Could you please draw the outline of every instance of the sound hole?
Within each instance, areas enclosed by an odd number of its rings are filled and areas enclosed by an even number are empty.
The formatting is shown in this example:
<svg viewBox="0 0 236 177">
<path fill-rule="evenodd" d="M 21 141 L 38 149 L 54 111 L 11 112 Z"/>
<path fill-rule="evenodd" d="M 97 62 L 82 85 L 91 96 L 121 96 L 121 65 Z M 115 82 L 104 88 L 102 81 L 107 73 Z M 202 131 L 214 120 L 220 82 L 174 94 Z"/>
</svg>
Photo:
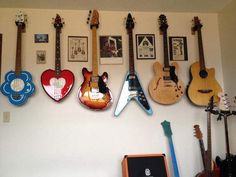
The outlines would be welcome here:
<svg viewBox="0 0 236 177">
<path fill-rule="evenodd" d="M 209 75 L 208 74 L 206 70 L 201 70 L 199 73 L 199 74 L 201 78 L 205 78 Z"/>
<path fill-rule="evenodd" d="M 23 80 L 19 79 L 14 79 L 11 83 L 10 85 L 12 90 L 16 92 L 20 92 L 22 89 L 23 91 L 23 89 L 25 85 Z"/>
</svg>

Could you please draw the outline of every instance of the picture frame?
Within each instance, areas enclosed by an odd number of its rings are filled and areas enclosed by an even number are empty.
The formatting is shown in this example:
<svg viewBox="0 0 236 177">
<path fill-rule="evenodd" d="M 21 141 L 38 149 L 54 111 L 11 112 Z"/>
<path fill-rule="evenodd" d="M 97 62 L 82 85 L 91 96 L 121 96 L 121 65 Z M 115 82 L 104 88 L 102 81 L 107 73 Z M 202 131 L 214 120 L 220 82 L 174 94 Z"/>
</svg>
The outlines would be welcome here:
<svg viewBox="0 0 236 177">
<path fill-rule="evenodd" d="M 34 42 L 37 43 L 48 43 L 48 34 L 34 34 Z"/>
<path fill-rule="evenodd" d="M 170 36 L 169 39 L 169 44 L 170 60 L 173 61 L 188 61 L 188 57 L 187 44 L 187 38 L 184 36 Z"/>
<path fill-rule="evenodd" d="M 156 59 L 155 42 L 155 35 L 153 34 L 136 34 L 136 49 L 137 59 L 143 60 L 152 59 Z"/>
<path fill-rule="evenodd" d="M 71 62 L 88 62 L 88 37 L 86 36 L 68 36 L 68 61 Z"/>
<path fill-rule="evenodd" d="M 122 40 L 122 36 L 120 35 L 101 35 L 100 37 L 99 35 L 100 52 L 99 50 L 100 56 L 100 64 L 115 64 L 120 65 L 118 64 L 123 64 L 123 55 Z"/>
<path fill-rule="evenodd" d="M 36 53 L 36 63 L 39 64 L 45 64 L 46 62 L 46 51 L 44 50 L 37 50 Z"/>
</svg>

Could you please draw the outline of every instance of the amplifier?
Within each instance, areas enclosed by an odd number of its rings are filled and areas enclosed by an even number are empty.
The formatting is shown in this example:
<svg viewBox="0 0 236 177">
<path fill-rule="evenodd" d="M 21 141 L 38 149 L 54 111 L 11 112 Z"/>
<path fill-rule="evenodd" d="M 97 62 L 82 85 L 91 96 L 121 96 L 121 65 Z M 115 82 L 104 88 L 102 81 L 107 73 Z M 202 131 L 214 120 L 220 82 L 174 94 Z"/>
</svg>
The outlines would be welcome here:
<svg viewBox="0 0 236 177">
<path fill-rule="evenodd" d="M 123 159 L 122 164 L 123 177 L 169 177 L 169 174 L 166 160 L 166 156 L 163 154 L 144 154 L 140 155 L 125 155 Z"/>
</svg>

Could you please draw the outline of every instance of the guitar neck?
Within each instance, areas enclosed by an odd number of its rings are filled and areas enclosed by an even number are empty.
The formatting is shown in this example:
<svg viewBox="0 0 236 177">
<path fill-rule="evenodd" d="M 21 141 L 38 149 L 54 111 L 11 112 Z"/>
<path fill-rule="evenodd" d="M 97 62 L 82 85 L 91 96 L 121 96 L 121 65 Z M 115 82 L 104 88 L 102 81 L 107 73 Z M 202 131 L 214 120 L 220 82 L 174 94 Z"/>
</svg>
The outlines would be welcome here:
<svg viewBox="0 0 236 177">
<path fill-rule="evenodd" d="M 21 58 L 21 49 L 22 33 L 22 27 L 20 24 L 17 28 L 17 41 L 16 52 L 16 56 L 15 71 L 16 75 L 19 76 L 22 69 Z"/>
<path fill-rule="evenodd" d="M 60 37 L 61 29 L 57 29 L 56 27 L 56 42 L 55 57 L 55 67 L 56 75 L 59 76 L 61 71 L 61 61 L 60 46 Z"/>
<path fill-rule="evenodd" d="M 169 143 L 171 154 L 173 167 L 174 171 L 174 175 L 175 177 L 179 177 L 180 176 L 179 173 L 178 169 L 177 162 L 175 154 L 175 150 L 174 149 L 172 137 L 171 136 L 169 137 L 168 138 Z"/>
<path fill-rule="evenodd" d="M 136 74 L 135 73 L 134 58 L 133 42 L 133 34 L 132 30 L 128 30 L 129 40 L 129 73 L 132 75 Z"/>
<path fill-rule="evenodd" d="M 208 112 L 207 121 L 207 140 L 208 138 L 207 145 L 208 146 L 207 149 L 208 147 L 207 152 L 206 167 L 207 172 L 211 172 L 212 166 L 211 161 L 212 163 L 212 151 L 211 136 L 211 114 L 212 113 Z"/>
<path fill-rule="evenodd" d="M 229 144 L 228 129 L 227 116 L 224 116 L 224 120 L 225 132 L 226 146 L 226 154 L 228 158 L 230 155 L 230 148 Z"/>
<path fill-rule="evenodd" d="M 200 28 L 196 31 L 198 31 L 198 41 L 199 55 L 200 68 L 201 70 L 205 70 L 206 69 L 205 65 L 204 52 L 203 48 L 202 35 L 201 29 Z"/>
<path fill-rule="evenodd" d="M 164 49 L 163 47 L 164 53 L 164 67 L 169 67 L 170 66 L 169 63 L 168 49 L 167 34 L 167 30 L 164 30 L 163 33 L 163 45 Z"/>
<path fill-rule="evenodd" d="M 201 152 L 202 159 L 204 168 L 204 170 L 206 170 L 206 166 L 205 155 L 206 149 L 205 151 L 204 143 L 202 139 L 199 139 L 199 144 Z"/>
<path fill-rule="evenodd" d="M 92 75 L 94 76 L 98 76 L 98 66 L 97 51 L 97 30 L 96 26 L 93 26 L 92 29 Z"/>
</svg>

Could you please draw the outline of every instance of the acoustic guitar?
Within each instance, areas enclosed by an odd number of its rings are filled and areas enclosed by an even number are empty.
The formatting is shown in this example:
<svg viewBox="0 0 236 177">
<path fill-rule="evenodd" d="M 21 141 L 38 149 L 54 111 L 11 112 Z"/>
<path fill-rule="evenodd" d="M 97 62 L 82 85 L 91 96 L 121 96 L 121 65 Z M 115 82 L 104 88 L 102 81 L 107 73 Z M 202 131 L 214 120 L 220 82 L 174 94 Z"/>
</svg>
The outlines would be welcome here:
<svg viewBox="0 0 236 177">
<path fill-rule="evenodd" d="M 17 28 L 17 39 L 16 54 L 15 71 L 10 71 L 5 74 L 5 80 L 0 89 L 3 94 L 8 97 L 8 99 L 12 105 L 20 106 L 26 103 L 28 99 L 35 91 L 35 86 L 32 81 L 32 75 L 27 71 L 22 71 L 21 53 L 22 41 L 22 33 L 25 32 L 26 24 L 27 17 L 25 13 L 20 12 L 16 15 L 16 19 L 15 21 Z"/>
<path fill-rule="evenodd" d="M 194 20 L 194 25 L 192 28 L 192 32 L 194 35 L 196 31 L 198 35 L 199 60 L 199 62 L 196 62 L 190 66 L 190 81 L 189 85 L 187 89 L 187 95 L 191 102 L 196 105 L 199 106 L 207 106 L 209 101 L 212 96 L 214 96 L 214 100 L 218 101 L 217 95 L 219 92 L 223 92 L 221 87 L 215 78 L 215 70 L 214 68 L 208 69 L 206 68 L 205 63 L 203 47 L 201 29 L 203 25 L 201 24 L 199 19 L 198 17 L 194 17 L 193 22 Z"/>
<path fill-rule="evenodd" d="M 212 163 L 212 151 L 211 134 L 211 113 L 214 107 L 214 99 L 213 95 L 209 101 L 208 108 L 206 109 L 207 113 L 207 149 L 205 157 L 205 165 L 204 170 L 196 175 L 196 177 L 220 177 L 220 170 L 216 165 L 215 163 Z M 203 156 L 203 151 L 202 154 Z"/>
<path fill-rule="evenodd" d="M 168 26 L 166 16 L 162 14 L 159 17 L 160 30 L 163 35 L 164 61 L 164 66 L 162 66 L 159 62 L 155 62 L 153 66 L 154 71 L 155 75 L 153 79 L 150 81 L 148 89 L 150 95 L 152 99 L 158 103 L 162 104 L 167 105 L 173 104 L 179 101 L 183 95 L 184 91 L 184 83 L 180 80 L 179 80 L 177 75 L 179 67 L 177 63 L 173 62 L 170 66 L 169 61 L 168 55 L 167 34 L 167 30 Z"/>
<path fill-rule="evenodd" d="M 44 90 L 50 98 L 52 98 L 54 101 L 59 102 L 65 98 L 70 92 L 74 84 L 74 74 L 69 70 L 61 70 L 61 63 L 60 44 L 60 36 L 61 30 L 64 24 L 64 23 L 59 15 L 57 14 L 55 19 L 54 20 L 54 27 L 56 30 L 56 37 L 55 56 L 55 70 L 49 69 L 43 72 L 41 76 L 41 83 Z"/>
<path fill-rule="evenodd" d="M 92 15 L 92 17 L 90 23 L 90 27 L 92 31 L 92 72 L 88 71 L 88 69 L 83 67 L 82 72 L 84 79 L 83 83 L 79 89 L 78 96 L 80 103 L 86 107 L 87 108 L 94 110 L 105 110 L 109 108 L 112 104 L 113 100 L 111 92 L 107 86 L 108 77 L 108 73 L 104 72 L 100 77 L 98 74 L 98 68 L 97 47 L 97 29 L 99 26 L 99 15 L 97 10 L 93 10 Z"/>
<path fill-rule="evenodd" d="M 126 19 L 126 27 L 129 39 L 129 70 L 125 78 L 118 102 L 115 111 L 115 116 L 118 116 L 123 110 L 126 106 L 131 100 L 135 100 L 142 108 L 148 115 L 152 115 L 152 110 L 148 102 L 143 90 L 139 81 L 139 79 L 135 70 L 134 59 L 133 40 L 133 33 L 134 23 L 132 15 L 129 13 Z"/>
<path fill-rule="evenodd" d="M 219 118 L 223 117 L 224 121 L 225 132 L 226 148 L 226 157 L 225 159 L 221 159 L 218 155 L 216 158 L 216 162 L 217 164 L 220 168 L 220 176 L 223 177 L 236 177 L 236 155 L 231 154 L 230 149 L 229 140 L 228 129 L 228 125 L 227 121 L 228 117 L 235 113 L 231 112 L 230 107 L 229 99 L 227 98 L 227 94 L 221 93 L 218 94 L 220 100 L 218 106 L 220 111 L 219 114 Z"/>
</svg>

